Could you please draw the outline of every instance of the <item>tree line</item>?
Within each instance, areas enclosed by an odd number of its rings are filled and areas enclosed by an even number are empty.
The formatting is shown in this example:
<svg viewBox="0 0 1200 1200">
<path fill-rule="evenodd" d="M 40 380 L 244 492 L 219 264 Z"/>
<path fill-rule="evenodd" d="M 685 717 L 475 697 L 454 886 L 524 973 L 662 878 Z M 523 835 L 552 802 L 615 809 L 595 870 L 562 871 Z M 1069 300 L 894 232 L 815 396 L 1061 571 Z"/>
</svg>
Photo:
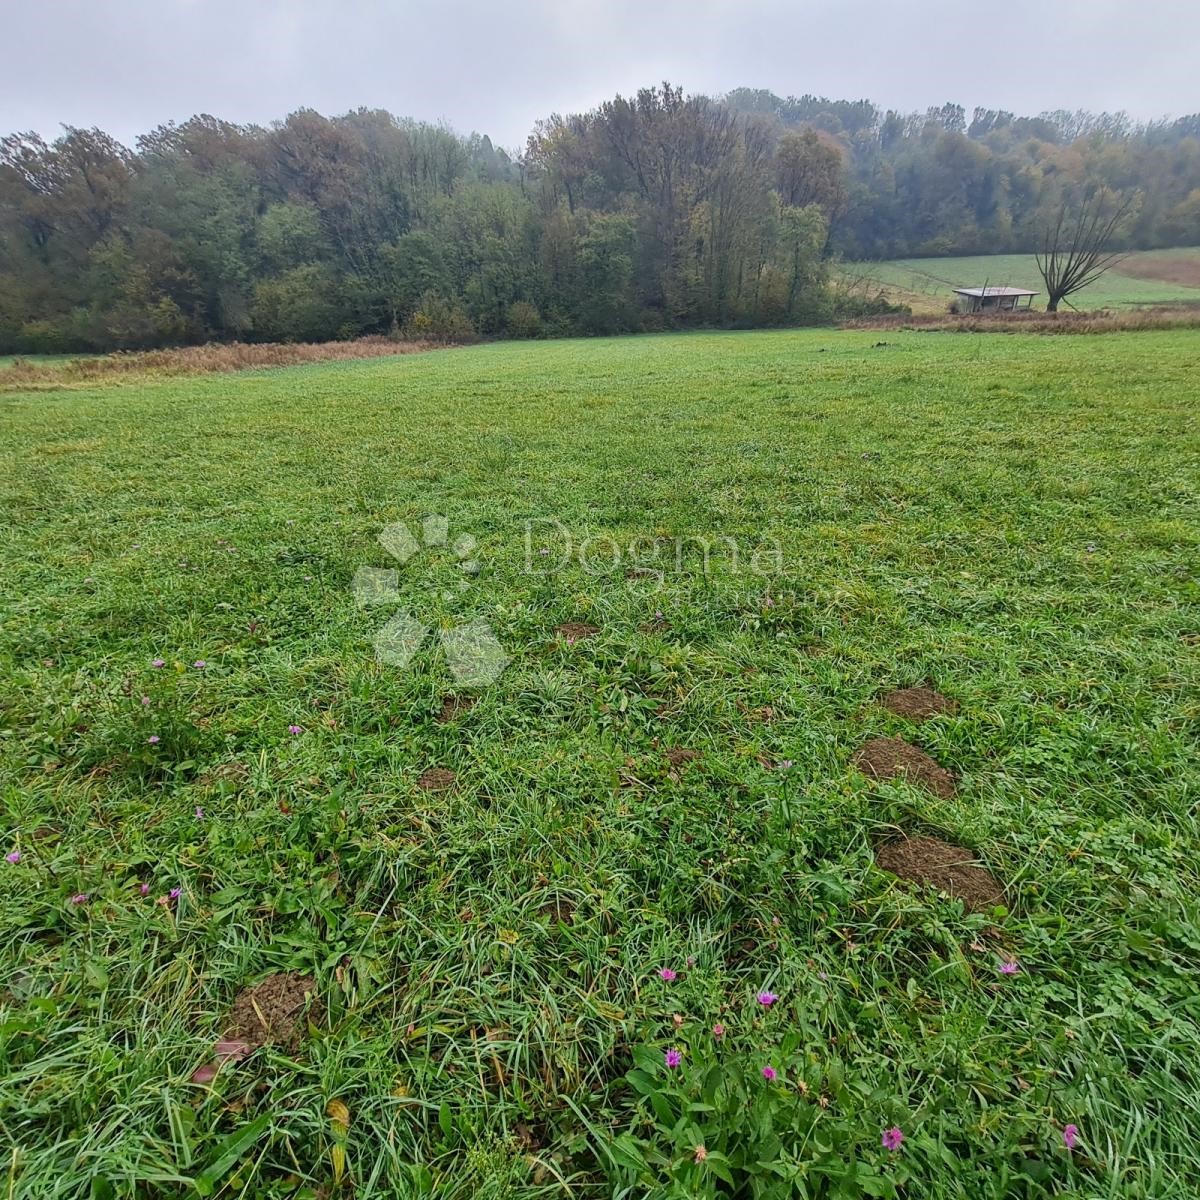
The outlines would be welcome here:
<svg viewBox="0 0 1200 1200">
<path fill-rule="evenodd" d="M 541 120 L 520 152 L 510 154 L 487 139 L 364 109 L 331 118 L 303 109 L 268 127 L 239 126 L 206 115 L 156 128 L 128 148 L 98 129 L 67 128 L 53 143 L 27 133 L 0 139 L 0 353 L 154 347 L 209 340 L 314 341 L 390 332 L 440 339 L 817 323 L 868 303 L 831 283 L 830 259 L 1035 250 L 1070 196 L 1112 192 L 1124 205 L 1118 244 L 1135 248 L 1200 243 L 1200 116 L 1135 126 L 1119 114 L 1051 113 L 1031 118 L 949 104 L 922 114 L 885 113 L 869 102 L 781 97 L 744 88 L 714 100 L 667 84 L 606 102 L 590 112 Z"/>
</svg>

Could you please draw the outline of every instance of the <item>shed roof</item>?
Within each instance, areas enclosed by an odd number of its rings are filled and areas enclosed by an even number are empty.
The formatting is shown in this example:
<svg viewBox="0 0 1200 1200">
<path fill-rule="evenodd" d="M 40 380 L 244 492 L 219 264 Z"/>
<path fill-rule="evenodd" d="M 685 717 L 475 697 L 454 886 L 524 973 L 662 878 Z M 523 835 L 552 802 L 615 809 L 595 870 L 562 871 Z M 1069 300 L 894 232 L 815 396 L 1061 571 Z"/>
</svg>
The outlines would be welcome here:
<svg viewBox="0 0 1200 1200">
<path fill-rule="evenodd" d="M 1038 291 L 1009 287 L 988 286 L 980 288 L 953 288 L 956 294 L 979 297 L 1012 296 L 1032 296 L 1040 294 Z"/>
</svg>

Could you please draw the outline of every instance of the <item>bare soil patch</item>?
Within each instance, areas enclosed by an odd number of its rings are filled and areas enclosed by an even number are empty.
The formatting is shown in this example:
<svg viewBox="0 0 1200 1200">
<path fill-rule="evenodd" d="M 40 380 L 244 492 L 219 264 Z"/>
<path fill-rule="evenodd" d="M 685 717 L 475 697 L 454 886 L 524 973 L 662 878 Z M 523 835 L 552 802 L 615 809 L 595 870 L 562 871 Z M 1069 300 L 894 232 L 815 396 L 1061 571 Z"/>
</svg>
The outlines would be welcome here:
<svg viewBox="0 0 1200 1200">
<path fill-rule="evenodd" d="M 456 781 L 455 773 L 445 768 L 435 767 L 425 770 L 417 780 L 417 786 L 423 790 L 430 792 L 439 792 L 446 791 L 452 788 Z"/>
<path fill-rule="evenodd" d="M 776 718 L 777 714 L 775 708 L 769 704 L 756 707 L 748 706 L 740 699 L 736 701 L 737 710 L 748 718 L 766 724 L 771 724 Z"/>
<path fill-rule="evenodd" d="M 557 897 L 542 905 L 538 910 L 541 915 L 549 919 L 551 923 L 559 923 L 569 926 L 573 925 L 573 919 L 576 909 L 575 903 L 562 897 Z"/>
<path fill-rule="evenodd" d="M 314 978 L 295 972 L 273 974 L 256 985 L 245 988 L 237 995 L 230 1010 L 222 1040 L 218 1045 L 218 1054 L 231 1058 L 243 1057 L 269 1042 L 293 1053 L 298 1049 L 306 1024 L 306 1015 L 319 1020 L 319 1006 Z"/>
<path fill-rule="evenodd" d="M 566 622 L 556 627 L 556 633 L 569 645 L 596 635 L 600 632 L 599 628 L 590 624 L 575 622 Z"/>
<path fill-rule="evenodd" d="M 921 750 L 900 738 L 890 737 L 876 737 L 864 743 L 850 760 L 868 778 L 879 780 L 903 778 L 914 784 L 925 788 L 940 798 L 949 799 L 956 793 L 956 783 L 954 775 Z"/>
<path fill-rule="evenodd" d="M 640 632 L 647 633 L 665 632 L 671 630 L 672 624 L 664 618 L 657 617 L 650 621 L 642 623 L 639 627 Z"/>
<path fill-rule="evenodd" d="M 1004 889 L 992 873 L 977 864 L 975 854 L 968 849 L 929 836 L 913 836 L 884 845 L 876 851 L 876 865 L 904 880 L 941 891 L 961 900 L 968 909 L 979 912 L 988 911 L 1004 901 Z"/>
<path fill-rule="evenodd" d="M 444 724 L 452 722 L 458 717 L 473 708 L 476 702 L 476 697 L 468 695 L 446 695 L 442 700 L 441 708 L 434 719 L 439 723 Z"/>
<path fill-rule="evenodd" d="M 1200 288 L 1200 256 L 1189 254 L 1176 257 L 1161 255 L 1132 257 L 1121 262 L 1115 273 L 1136 278 L 1164 281 L 1183 286 Z"/>
<path fill-rule="evenodd" d="M 702 757 L 701 753 L 694 749 L 682 747 L 672 747 L 667 749 L 666 756 L 671 767 L 676 769 L 689 762 L 697 760 Z"/>
<path fill-rule="evenodd" d="M 892 691 L 885 695 L 881 701 L 882 706 L 896 714 L 917 721 L 924 721 L 942 713 L 955 713 L 958 708 L 958 703 L 927 686 L 916 686 Z"/>
</svg>

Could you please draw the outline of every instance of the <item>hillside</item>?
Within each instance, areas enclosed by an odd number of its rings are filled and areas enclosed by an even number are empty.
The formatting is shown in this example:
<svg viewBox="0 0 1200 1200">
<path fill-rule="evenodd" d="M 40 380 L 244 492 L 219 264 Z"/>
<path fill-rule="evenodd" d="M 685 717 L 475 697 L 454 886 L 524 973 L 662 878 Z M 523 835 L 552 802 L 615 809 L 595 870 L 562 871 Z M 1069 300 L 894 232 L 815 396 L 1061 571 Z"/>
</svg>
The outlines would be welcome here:
<svg viewBox="0 0 1200 1200">
<path fill-rule="evenodd" d="M 1033 254 L 995 255 L 909 259 L 880 262 L 844 262 L 837 273 L 843 287 L 870 295 L 882 292 L 890 302 L 910 305 L 914 313 L 944 312 L 953 298 L 953 286 L 993 286 L 1043 287 Z M 1090 287 L 1070 299 L 1078 309 L 1119 308 L 1168 303 L 1200 302 L 1200 248 L 1193 247 L 1132 253 Z M 1034 307 L 1044 307 L 1045 296 L 1035 298 Z"/>
</svg>

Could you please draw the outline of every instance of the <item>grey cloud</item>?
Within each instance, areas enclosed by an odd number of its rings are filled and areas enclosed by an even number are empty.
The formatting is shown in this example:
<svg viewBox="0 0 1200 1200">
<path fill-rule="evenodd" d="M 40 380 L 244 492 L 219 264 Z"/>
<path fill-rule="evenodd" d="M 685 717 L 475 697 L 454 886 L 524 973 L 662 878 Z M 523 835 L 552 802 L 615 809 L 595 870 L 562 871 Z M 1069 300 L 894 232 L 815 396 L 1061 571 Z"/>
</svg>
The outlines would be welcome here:
<svg viewBox="0 0 1200 1200">
<path fill-rule="evenodd" d="M 362 105 L 487 133 L 499 144 L 520 147 L 535 120 L 550 113 L 582 110 L 617 92 L 668 79 L 691 91 L 717 93 L 741 86 L 860 99 L 906 110 L 950 100 L 1029 113 L 1055 108 L 1124 109 L 1140 119 L 1200 109 L 1193 66 L 1200 57 L 1200 7 L 1163 0 L 1011 0 L 987 7 L 961 0 L 609 0 L 511 0 L 461 0 L 390 3 L 378 0 L 45 0 L 3 0 L 0 33 L 6 43 L 0 93 L 0 133 L 31 128 L 52 136 L 61 124 L 99 125 L 126 141 L 161 122 L 205 111 L 234 121 L 266 123 L 304 105 L 332 114 Z"/>
</svg>

